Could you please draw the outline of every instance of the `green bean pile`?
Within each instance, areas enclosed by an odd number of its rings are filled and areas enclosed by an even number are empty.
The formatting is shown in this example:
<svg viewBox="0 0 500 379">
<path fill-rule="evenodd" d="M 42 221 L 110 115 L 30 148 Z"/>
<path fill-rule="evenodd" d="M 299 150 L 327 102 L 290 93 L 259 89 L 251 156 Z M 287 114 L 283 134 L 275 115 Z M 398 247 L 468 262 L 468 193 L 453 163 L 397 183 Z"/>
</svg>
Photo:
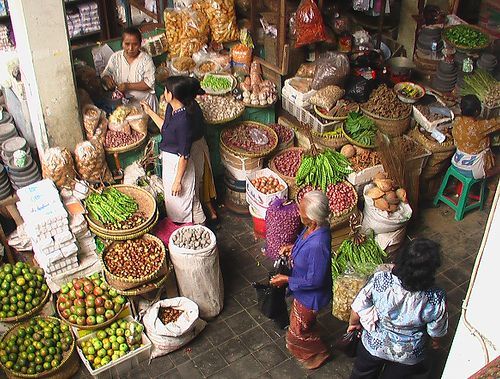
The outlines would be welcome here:
<svg viewBox="0 0 500 379">
<path fill-rule="evenodd" d="M 138 205 L 133 198 L 119 191 L 113 187 L 109 187 L 100 194 L 93 192 L 84 201 L 86 209 L 94 219 L 98 220 L 104 224 L 109 224 L 114 225 L 125 221 L 133 215 L 138 209 Z"/>
</svg>

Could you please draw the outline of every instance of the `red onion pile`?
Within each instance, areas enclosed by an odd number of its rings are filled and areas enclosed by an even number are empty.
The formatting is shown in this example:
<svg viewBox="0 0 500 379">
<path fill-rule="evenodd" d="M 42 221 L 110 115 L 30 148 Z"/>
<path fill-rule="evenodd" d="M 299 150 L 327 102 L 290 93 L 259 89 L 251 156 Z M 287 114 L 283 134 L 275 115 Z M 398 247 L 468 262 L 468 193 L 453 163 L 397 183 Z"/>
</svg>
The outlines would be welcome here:
<svg viewBox="0 0 500 379">
<path fill-rule="evenodd" d="M 303 151 L 294 149 L 292 150 L 286 150 L 278 155 L 274 159 L 274 164 L 278 172 L 282 175 L 290 177 L 295 177 L 302 161 Z"/>
<path fill-rule="evenodd" d="M 143 138 L 144 134 L 136 131 L 132 130 L 130 134 L 125 133 L 117 131 L 108 130 L 105 137 L 104 146 L 107 148 L 117 148 L 126 146 L 131 145 L 137 142 Z"/>
<path fill-rule="evenodd" d="M 294 133 L 292 129 L 291 128 L 284 125 L 279 124 L 275 123 L 277 124 L 269 124 L 268 126 L 272 128 L 276 133 L 278 136 L 278 144 L 282 144 L 287 143 L 294 137 Z"/>
<path fill-rule="evenodd" d="M 259 132 L 261 132 L 268 138 L 268 142 L 264 144 L 256 144 L 252 138 L 251 130 L 257 128 L 254 126 L 250 126 L 245 124 L 241 124 L 233 128 L 225 129 L 222 135 L 222 140 L 226 146 L 234 149 L 252 153 L 257 153 L 268 150 L 276 144 L 276 136 L 272 134 L 267 130 L 262 128 L 258 128 Z"/>
<path fill-rule="evenodd" d="M 297 205 L 294 201 L 286 205 L 284 199 L 276 199 L 267 210 L 266 215 L 266 255 L 270 258 L 274 260 L 278 257 L 279 250 L 284 246 L 294 243 L 301 229 L 300 217 Z"/>
<path fill-rule="evenodd" d="M 352 185 L 344 181 L 336 184 L 328 184 L 326 194 L 329 200 L 329 205 L 332 215 L 336 217 L 342 215 L 347 211 L 351 210 L 356 204 L 357 200 L 357 196 L 354 189 Z M 307 185 L 299 190 L 297 197 L 298 202 L 300 202 L 306 193 L 312 191 L 314 187 Z M 320 190 L 319 186 L 316 190 Z"/>
</svg>

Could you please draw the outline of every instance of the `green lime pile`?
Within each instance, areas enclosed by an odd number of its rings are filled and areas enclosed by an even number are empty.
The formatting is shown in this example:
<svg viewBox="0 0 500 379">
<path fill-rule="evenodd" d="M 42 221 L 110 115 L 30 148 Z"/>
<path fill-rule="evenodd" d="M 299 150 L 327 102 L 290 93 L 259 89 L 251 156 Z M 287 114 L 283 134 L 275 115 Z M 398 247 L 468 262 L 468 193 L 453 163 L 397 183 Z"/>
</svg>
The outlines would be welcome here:
<svg viewBox="0 0 500 379">
<path fill-rule="evenodd" d="M 46 319 L 41 317 L 37 317 L 23 324 L 0 343 L 0 361 L 5 368 L 16 373 L 27 374 L 31 375 L 38 374 L 51 370 L 59 366 L 63 360 L 63 356 L 64 352 L 69 351 L 73 342 L 73 336 L 67 325 L 61 323 L 56 319 Z"/>
<path fill-rule="evenodd" d="M 122 321 L 112 323 L 108 328 L 97 331 L 94 337 L 82 342 L 81 348 L 84 355 L 94 370 L 104 366 L 120 358 L 141 346 L 143 326 L 136 321 L 132 321 L 120 320 Z"/>
<path fill-rule="evenodd" d="M 14 265 L 8 264 L 3 265 L 0 269 L 0 319 L 8 318 L 22 315 L 30 311 L 34 308 L 40 305 L 46 294 L 48 289 L 44 279 L 44 273 L 43 269 L 33 267 L 23 262 L 18 262 Z"/>
</svg>

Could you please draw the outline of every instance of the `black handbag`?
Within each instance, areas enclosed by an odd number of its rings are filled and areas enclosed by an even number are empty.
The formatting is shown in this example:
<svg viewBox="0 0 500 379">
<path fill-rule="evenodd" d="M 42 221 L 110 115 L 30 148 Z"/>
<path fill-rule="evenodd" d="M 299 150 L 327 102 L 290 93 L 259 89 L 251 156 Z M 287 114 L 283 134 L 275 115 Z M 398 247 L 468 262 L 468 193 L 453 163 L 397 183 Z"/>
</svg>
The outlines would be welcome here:
<svg viewBox="0 0 500 379">
<path fill-rule="evenodd" d="M 360 341 L 360 335 L 361 333 L 357 330 L 343 334 L 341 338 L 336 341 L 334 345 L 334 348 L 340 351 L 349 357 L 356 357 L 357 346 Z"/>
</svg>

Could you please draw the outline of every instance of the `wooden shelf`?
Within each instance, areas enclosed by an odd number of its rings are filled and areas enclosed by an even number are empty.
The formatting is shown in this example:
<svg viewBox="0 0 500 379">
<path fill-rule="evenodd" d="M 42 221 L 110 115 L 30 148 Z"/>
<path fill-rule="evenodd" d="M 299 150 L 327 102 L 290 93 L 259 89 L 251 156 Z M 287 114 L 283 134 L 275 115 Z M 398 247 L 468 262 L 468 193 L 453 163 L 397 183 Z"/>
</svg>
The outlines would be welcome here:
<svg viewBox="0 0 500 379">
<path fill-rule="evenodd" d="M 95 31 L 87 33 L 74 36 L 69 39 L 72 41 L 76 41 L 87 38 L 92 36 L 99 35 L 101 34 L 101 30 L 96 30 L 98 31 Z"/>
</svg>

